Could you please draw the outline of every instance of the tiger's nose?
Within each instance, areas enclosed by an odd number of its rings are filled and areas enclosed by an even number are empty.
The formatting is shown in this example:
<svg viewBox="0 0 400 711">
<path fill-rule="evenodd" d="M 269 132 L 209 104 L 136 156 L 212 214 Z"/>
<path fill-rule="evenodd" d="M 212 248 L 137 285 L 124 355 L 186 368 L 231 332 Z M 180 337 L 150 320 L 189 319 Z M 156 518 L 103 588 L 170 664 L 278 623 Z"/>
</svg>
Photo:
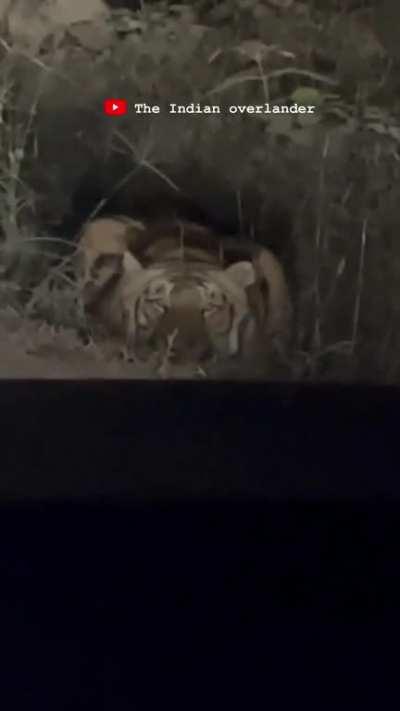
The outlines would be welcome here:
<svg viewBox="0 0 400 711">
<path fill-rule="evenodd" d="M 189 339 L 187 340 L 174 343 L 170 351 L 170 358 L 173 363 L 178 364 L 183 364 L 188 362 L 197 363 L 203 363 L 211 359 L 213 355 L 213 350 L 210 343 L 199 343 L 198 341 Z"/>
<path fill-rule="evenodd" d="M 199 362 L 204 363 L 212 359 L 214 355 L 214 351 L 210 343 L 204 347 L 199 357 Z"/>
</svg>

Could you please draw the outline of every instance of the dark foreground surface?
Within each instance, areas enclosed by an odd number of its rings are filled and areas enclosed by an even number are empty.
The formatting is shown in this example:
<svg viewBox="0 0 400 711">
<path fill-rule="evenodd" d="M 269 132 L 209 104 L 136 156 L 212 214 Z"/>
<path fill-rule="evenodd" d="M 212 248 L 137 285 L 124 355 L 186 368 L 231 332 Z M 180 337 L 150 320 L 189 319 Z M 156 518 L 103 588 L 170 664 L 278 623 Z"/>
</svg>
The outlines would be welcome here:
<svg viewBox="0 0 400 711">
<path fill-rule="evenodd" d="M 399 615 L 399 473 L 397 449 L 398 391 L 188 384 L 76 384 L 9 383 L 2 385 L 2 456 L 0 528 L 1 640 L 3 651 L 0 692 L 20 708 L 84 709 L 151 709 L 160 707 L 225 708 L 234 700 L 250 709 L 273 701 L 278 693 L 280 709 L 306 701 L 308 707 L 331 709 L 361 708 L 366 698 L 379 702 L 391 696 L 397 676 L 397 656 L 391 653 Z"/>
<path fill-rule="evenodd" d="M 153 498 L 259 498 L 312 500 L 322 498 L 391 498 L 400 494 L 399 437 L 400 390 L 387 388 L 213 383 L 190 382 L 112 381 L 82 382 L 4 381 L 0 384 L 2 449 L 2 471 L 0 479 L 1 499 L 90 498 L 115 497 L 124 501 Z"/>
<path fill-rule="evenodd" d="M 13 700 L 16 708 L 81 709 L 154 709 L 167 700 L 175 708 L 225 708 L 227 703 L 257 707 L 262 699 L 279 698 L 283 709 L 307 699 L 307 708 L 341 709 L 360 708 L 394 696 L 398 688 L 397 639 L 400 591 L 399 570 L 399 508 L 387 505 L 321 502 L 312 504 L 188 503 L 130 506 L 57 505 L 2 509 L 1 516 L 0 562 L 2 637 L 2 696 Z"/>
</svg>

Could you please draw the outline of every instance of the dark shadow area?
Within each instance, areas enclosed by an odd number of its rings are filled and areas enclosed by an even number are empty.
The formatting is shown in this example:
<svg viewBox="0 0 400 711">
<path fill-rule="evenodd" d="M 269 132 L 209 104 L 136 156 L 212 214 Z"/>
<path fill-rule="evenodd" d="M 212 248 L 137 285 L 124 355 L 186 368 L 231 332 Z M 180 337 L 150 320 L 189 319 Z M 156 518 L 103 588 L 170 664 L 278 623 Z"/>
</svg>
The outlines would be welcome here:
<svg viewBox="0 0 400 711">
<path fill-rule="evenodd" d="M 211 692 L 216 700 L 260 698 L 268 667 L 268 694 L 279 693 L 281 700 L 310 694 L 318 705 L 325 699 L 333 668 L 340 678 L 330 693 L 328 708 L 337 708 L 346 683 L 346 699 L 361 698 L 368 668 L 381 694 L 381 674 L 387 691 L 393 681 L 395 658 L 384 652 L 398 616 L 399 465 L 397 426 L 400 393 L 394 389 L 353 387 L 349 388 L 178 383 L 80 383 L 6 382 L 1 385 L 2 462 L 0 524 L 0 560 L 2 641 L 7 651 L 3 665 L 3 692 L 23 701 L 24 707 L 61 708 L 153 708 L 166 694 L 176 702 L 203 708 Z"/>
<path fill-rule="evenodd" d="M 358 499 L 390 498 L 400 494 L 397 416 L 399 405 L 399 390 L 386 388 L 289 385 L 250 383 L 204 383 L 179 381 L 149 382 L 101 381 L 93 382 L 2 382 L 1 388 L 3 449 L 0 496 L 4 500 L 60 498 L 123 499 L 242 499 L 251 498 L 287 500 L 354 497 Z"/>
<path fill-rule="evenodd" d="M 2 642 L 8 651 L 3 660 L 2 694 L 10 692 L 28 708 L 40 700 L 42 707 L 73 708 L 151 708 L 167 695 L 176 702 L 199 708 L 210 698 L 255 701 L 265 689 L 267 667 L 268 696 L 275 693 L 284 702 L 305 695 L 318 705 L 324 700 L 333 674 L 339 677 L 331 689 L 326 708 L 337 708 L 346 687 L 346 699 L 376 698 L 376 693 L 393 689 L 395 657 L 385 652 L 398 616 L 399 579 L 398 562 L 399 507 L 349 502 L 299 504 L 222 503 L 194 504 L 186 501 L 167 505 L 49 505 L 1 507 L 0 572 L 1 576 Z"/>
</svg>

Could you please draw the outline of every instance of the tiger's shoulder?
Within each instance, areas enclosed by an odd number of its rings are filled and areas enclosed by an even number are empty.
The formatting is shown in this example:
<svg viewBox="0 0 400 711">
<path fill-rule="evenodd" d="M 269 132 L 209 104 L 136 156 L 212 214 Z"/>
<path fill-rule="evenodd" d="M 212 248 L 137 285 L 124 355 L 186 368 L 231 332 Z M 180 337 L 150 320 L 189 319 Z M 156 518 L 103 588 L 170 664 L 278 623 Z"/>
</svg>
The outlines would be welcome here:
<svg viewBox="0 0 400 711">
<path fill-rule="evenodd" d="M 87 281 L 91 276 L 99 261 L 105 255 L 122 254 L 131 248 L 131 243 L 134 243 L 137 236 L 146 233 L 146 225 L 142 222 L 123 215 L 114 215 L 116 216 L 102 217 L 85 223 L 78 234 L 76 241 L 77 245 L 75 267 L 80 280 Z"/>
</svg>

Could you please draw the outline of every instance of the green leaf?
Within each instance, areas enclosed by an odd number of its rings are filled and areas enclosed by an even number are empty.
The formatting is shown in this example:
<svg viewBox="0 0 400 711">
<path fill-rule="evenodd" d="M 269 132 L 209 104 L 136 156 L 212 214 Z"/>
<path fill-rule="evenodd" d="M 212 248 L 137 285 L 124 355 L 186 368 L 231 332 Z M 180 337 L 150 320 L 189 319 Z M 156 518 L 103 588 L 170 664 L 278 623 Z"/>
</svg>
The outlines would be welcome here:
<svg viewBox="0 0 400 711">
<path fill-rule="evenodd" d="M 317 89 L 310 87 L 299 87 L 291 94 L 290 98 L 293 103 L 297 103 L 303 105 L 321 106 L 323 100 L 323 96 Z"/>
</svg>

